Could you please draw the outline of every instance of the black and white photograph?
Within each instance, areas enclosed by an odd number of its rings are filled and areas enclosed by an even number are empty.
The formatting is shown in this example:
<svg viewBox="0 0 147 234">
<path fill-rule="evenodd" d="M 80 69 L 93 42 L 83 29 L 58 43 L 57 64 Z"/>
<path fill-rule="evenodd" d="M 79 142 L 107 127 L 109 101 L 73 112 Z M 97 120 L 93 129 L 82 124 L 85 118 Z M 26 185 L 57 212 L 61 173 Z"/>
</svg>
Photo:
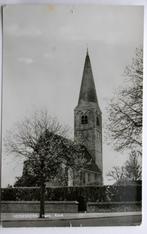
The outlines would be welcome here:
<svg viewBox="0 0 147 234">
<path fill-rule="evenodd" d="M 1 6 L 2 40 L 2 131 L 1 186 L 1 219 L 3 227 L 78 227 L 137 226 L 142 224 L 142 148 L 143 104 L 143 65 L 144 11 L 144 6 L 130 5 L 65 4 L 16 4 Z"/>
</svg>

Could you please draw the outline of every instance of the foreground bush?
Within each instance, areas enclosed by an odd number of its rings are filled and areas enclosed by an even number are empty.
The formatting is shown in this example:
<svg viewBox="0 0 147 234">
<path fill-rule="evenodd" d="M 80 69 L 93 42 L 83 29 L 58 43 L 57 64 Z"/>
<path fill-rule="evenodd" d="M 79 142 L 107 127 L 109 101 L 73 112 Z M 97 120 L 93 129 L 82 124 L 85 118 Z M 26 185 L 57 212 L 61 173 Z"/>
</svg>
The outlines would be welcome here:
<svg viewBox="0 0 147 234">
<path fill-rule="evenodd" d="M 117 186 L 111 185 L 113 186 L 97 186 L 65 187 L 54 187 L 46 188 L 45 195 L 45 200 L 48 201 L 78 201 L 83 200 L 87 202 L 106 202 L 110 201 L 114 202 L 127 201 L 141 201 L 142 199 L 142 186 L 140 185 L 131 185 Z M 2 200 L 7 201 L 22 201 L 20 200 L 29 201 L 39 201 L 40 197 L 40 188 L 38 187 L 15 187 L 13 188 L 5 188 L 1 189 L 1 196 Z"/>
</svg>

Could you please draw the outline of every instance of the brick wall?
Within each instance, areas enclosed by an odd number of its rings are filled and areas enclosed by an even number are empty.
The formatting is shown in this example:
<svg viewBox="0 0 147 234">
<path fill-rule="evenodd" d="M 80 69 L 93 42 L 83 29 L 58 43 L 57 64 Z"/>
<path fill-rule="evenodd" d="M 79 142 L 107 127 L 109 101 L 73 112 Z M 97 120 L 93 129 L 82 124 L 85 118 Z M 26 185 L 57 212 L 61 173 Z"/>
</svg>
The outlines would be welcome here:
<svg viewBox="0 0 147 234">
<path fill-rule="evenodd" d="M 96 212 L 117 212 L 134 211 L 141 211 L 141 202 L 88 202 L 87 205 L 87 212 L 91 213 Z"/>
<path fill-rule="evenodd" d="M 4 213 L 39 213 L 40 205 L 39 201 L 2 201 L 1 204 L 1 212 Z M 45 202 L 45 212 L 48 213 L 73 213 L 78 212 L 78 202 L 74 201 L 47 201 L 49 202 Z"/>
</svg>

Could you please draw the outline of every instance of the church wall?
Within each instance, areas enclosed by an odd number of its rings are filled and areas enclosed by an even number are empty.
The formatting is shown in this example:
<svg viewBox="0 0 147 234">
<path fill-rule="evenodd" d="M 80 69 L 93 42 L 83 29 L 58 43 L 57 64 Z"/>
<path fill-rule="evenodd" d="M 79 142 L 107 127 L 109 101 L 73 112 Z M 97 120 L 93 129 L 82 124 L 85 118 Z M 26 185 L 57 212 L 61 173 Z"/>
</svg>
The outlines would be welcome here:
<svg viewBox="0 0 147 234">
<path fill-rule="evenodd" d="M 84 110 L 80 110 L 79 111 L 80 106 L 78 109 L 75 109 L 75 140 L 79 143 L 85 145 L 85 146 L 94 159 L 101 170 L 102 170 L 102 136 L 101 123 L 101 119 L 99 115 L 100 122 L 100 126 L 98 127 L 97 128 L 96 121 L 96 111 L 95 109 L 87 110 L 84 107 Z M 88 118 L 88 124 L 81 124 L 81 116 L 84 114 L 86 114 Z M 82 107 L 80 108 L 82 109 Z"/>
<path fill-rule="evenodd" d="M 101 170 L 103 169 L 102 156 L 102 132 L 97 130 L 96 128 L 95 133 L 95 153 L 96 157 L 95 157 L 97 165 L 98 165 Z"/>
</svg>

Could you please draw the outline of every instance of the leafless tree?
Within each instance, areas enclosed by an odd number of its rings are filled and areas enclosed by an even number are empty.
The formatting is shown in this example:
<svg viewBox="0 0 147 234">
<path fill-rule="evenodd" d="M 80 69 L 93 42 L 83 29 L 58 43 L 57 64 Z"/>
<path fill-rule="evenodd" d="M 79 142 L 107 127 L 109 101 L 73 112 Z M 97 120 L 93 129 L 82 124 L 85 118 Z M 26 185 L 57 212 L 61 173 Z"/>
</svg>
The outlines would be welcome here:
<svg viewBox="0 0 147 234">
<path fill-rule="evenodd" d="M 58 122 L 56 118 L 53 118 L 48 115 L 46 111 L 38 111 L 40 112 L 35 112 L 32 116 L 25 118 L 24 121 L 17 123 L 14 129 L 8 132 L 5 141 L 5 147 L 8 153 L 11 154 L 13 153 L 17 156 L 23 156 L 27 163 L 31 174 L 37 177 L 40 188 L 40 217 L 43 218 L 45 213 L 44 209 L 44 205 L 45 187 L 46 181 L 50 180 L 58 171 L 61 164 L 65 164 L 67 168 L 78 169 L 82 168 L 85 162 L 82 151 L 79 148 L 79 146 L 76 146 L 75 143 L 65 138 L 67 134 L 67 127 L 63 127 L 63 125 Z"/>
<path fill-rule="evenodd" d="M 132 151 L 128 160 L 126 161 L 125 165 L 125 169 L 126 179 L 127 177 L 129 181 L 130 180 L 133 182 L 138 181 L 142 179 L 142 172 L 140 152 Z"/>
<path fill-rule="evenodd" d="M 132 151 L 130 154 L 129 158 L 122 167 L 116 167 L 116 166 L 112 168 L 112 170 L 106 175 L 108 176 L 110 180 L 114 180 L 116 184 L 126 184 L 131 182 L 132 183 L 136 183 L 137 181 L 141 181 L 142 175 L 141 161 L 141 157 L 140 152 Z"/>
<path fill-rule="evenodd" d="M 125 174 L 125 168 L 124 167 L 114 166 L 112 169 L 107 175 L 108 176 L 110 180 L 114 180 L 116 182 L 124 180 Z"/>
<path fill-rule="evenodd" d="M 126 67 L 124 74 L 125 75 L 124 84 L 123 88 L 116 93 L 113 99 L 109 103 L 107 112 L 109 116 L 108 115 L 108 120 L 106 132 L 107 138 L 108 143 L 113 143 L 114 149 L 118 151 L 122 151 L 126 149 L 135 149 L 141 152 L 142 140 L 142 110 L 143 88 L 143 49 L 136 49 L 136 56 L 133 60 L 131 65 Z"/>
</svg>

